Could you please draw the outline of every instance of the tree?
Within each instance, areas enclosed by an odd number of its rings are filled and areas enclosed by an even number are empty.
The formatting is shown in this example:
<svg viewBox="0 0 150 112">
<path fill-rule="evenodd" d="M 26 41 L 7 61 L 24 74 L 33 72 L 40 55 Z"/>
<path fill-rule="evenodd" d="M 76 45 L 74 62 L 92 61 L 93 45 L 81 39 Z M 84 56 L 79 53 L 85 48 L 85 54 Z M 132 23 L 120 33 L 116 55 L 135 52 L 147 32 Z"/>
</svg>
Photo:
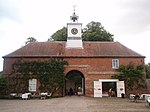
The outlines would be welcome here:
<svg viewBox="0 0 150 112">
<path fill-rule="evenodd" d="M 129 65 L 125 66 L 123 65 L 119 67 L 120 68 L 116 70 L 120 73 L 119 74 L 115 74 L 111 77 L 115 78 L 119 78 L 117 79 L 121 80 L 125 81 L 127 91 L 141 90 L 142 89 L 146 87 L 145 82 L 144 66 L 140 65 L 138 66 L 134 66 L 134 65 L 130 63 Z"/>
<path fill-rule="evenodd" d="M 67 39 L 67 29 L 68 28 L 64 27 L 63 28 L 57 31 L 52 35 L 50 39 L 47 40 L 49 41 L 66 41 Z"/>
<path fill-rule="evenodd" d="M 149 63 L 145 65 L 146 77 L 149 78 L 150 78 L 150 63 Z"/>
<path fill-rule="evenodd" d="M 33 42 L 37 42 L 37 41 L 34 37 L 30 37 L 26 39 L 28 40 L 24 43 L 27 44 Z"/>
<path fill-rule="evenodd" d="M 113 35 L 106 31 L 103 26 L 102 26 L 100 22 L 95 22 L 93 21 L 89 23 L 86 25 L 86 28 L 83 28 L 82 31 L 82 35 L 83 41 L 113 41 Z M 51 38 L 48 39 L 48 41 L 66 41 L 67 39 L 67 29 L 68 28 L 64 27 L 63 28 L 55 32 L 51 37 Z"/>
<path fill-rule="evenodd" d="M 87 27 L 83 29 L 83 34 L 82 35 L 83 41 L 113 41 L 113 35 L 106 31 L 103 26 L 102 26 L 100 22 L 95 22 L 93 21 L 89 23 L 85 26 Z"/>
</svg>

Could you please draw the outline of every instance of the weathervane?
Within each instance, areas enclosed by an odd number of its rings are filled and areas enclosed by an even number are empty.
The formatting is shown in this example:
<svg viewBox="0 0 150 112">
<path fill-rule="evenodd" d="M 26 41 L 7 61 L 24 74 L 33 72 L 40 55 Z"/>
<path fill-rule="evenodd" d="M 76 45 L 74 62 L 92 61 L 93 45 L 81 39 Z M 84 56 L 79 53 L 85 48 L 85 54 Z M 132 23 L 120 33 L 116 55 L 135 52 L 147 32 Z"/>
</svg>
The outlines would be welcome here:
<svg viewBox="0 0 150 112">
<path fill-rule="evenodd" d="M 75 13 L 75 5 L 73 5 L 73 10 L 74 12 L 72 16 L 70 16 L 70 19 L 74 21 L 72 22 L 76 22 L 78 19 L 78 17 Z"/>
<path fill-rule="evenodd" d="M 73 10 L 75 14 L 75 7 L 77 6 L 73 5 Z"/>
</svg>

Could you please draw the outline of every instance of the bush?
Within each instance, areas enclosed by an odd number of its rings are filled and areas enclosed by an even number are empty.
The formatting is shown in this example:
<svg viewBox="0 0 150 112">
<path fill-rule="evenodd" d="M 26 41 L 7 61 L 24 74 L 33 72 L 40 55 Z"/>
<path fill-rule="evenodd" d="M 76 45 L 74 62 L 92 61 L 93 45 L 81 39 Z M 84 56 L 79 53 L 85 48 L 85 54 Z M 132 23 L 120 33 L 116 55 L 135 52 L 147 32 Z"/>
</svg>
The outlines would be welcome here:
<svg viewBox="0 0 150 112">
<path fill-rule="evenodd" d="M 6 95 L 0 95 L 0 99 L 11 99 L 10 96 Z"/>
</svg>

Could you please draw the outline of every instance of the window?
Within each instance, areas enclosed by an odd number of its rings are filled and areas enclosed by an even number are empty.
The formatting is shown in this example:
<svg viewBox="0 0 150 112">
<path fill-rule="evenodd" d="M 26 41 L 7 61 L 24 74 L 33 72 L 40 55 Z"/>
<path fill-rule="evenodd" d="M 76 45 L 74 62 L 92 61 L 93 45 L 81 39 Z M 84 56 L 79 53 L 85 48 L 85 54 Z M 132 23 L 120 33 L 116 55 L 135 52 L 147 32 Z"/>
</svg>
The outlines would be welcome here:
<svg viewBox="0 0 150 112">
<path fill-rule="evenodd" d="M 29 82 L 29 91 L 33 92 L 37 91 L 36 90 L 37 79 L 30 79 Z"/>
<path fill-rule="evenodd" d="M 112 68 L 114 69 L 118 69 L 119 67 L 119 59 L 112 59 Z"/>
</svg>

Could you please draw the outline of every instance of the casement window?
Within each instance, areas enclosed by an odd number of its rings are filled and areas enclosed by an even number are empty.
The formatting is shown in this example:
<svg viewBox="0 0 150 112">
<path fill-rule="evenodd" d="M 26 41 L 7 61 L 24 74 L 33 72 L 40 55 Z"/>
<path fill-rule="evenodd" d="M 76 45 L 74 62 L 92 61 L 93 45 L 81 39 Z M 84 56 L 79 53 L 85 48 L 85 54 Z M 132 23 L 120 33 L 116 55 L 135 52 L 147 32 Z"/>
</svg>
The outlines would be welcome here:
<svg viewBox="0 0 150 112">
<path fill-rule="evenodd" d="M 118 69 L 119 67 L 119 59 L 112 59 L 112 68 L 114 69 Z"/>
<path fill-rule="evenodd" d="M 36 92 L 37 80 L 38 79 L 30 79 L 29 82 L 29 91 L 32 92 Z"/>
</svg>

